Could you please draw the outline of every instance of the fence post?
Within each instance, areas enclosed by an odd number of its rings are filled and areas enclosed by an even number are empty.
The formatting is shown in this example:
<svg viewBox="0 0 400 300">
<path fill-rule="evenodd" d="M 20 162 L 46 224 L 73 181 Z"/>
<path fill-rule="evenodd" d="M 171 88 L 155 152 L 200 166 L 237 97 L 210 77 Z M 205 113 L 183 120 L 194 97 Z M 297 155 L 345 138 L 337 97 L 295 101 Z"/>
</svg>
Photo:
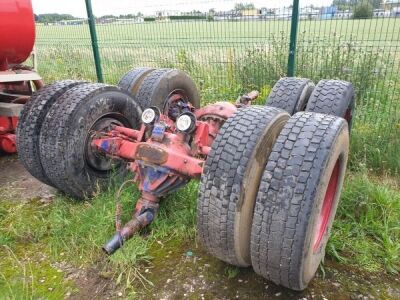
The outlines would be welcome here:
<svg viewBox="0 0 400 300">
<path fill-rule="evenodd" d="M 298 29 L 299 7 L 299 0 L 293 0 L 292 12 L 291 23 L 291 30 L 290 35 L 289 52 L 288 63 L 287 76 L 291 77 L 295 76 L 295 61 L 296 51 L 297 35 Z"/>
<path fill-rule="evenodd" d="M 91 0 L 85 0 L 86 7 L 91 40 L 92 47 L 95 64 L 97 78 L 98 82 L 104 82 L 103 77 L 101 62 L 98 46 L 97 35 L 95 25 L 95 18 L 93 15 L 92 9 Z"/>
</svg>

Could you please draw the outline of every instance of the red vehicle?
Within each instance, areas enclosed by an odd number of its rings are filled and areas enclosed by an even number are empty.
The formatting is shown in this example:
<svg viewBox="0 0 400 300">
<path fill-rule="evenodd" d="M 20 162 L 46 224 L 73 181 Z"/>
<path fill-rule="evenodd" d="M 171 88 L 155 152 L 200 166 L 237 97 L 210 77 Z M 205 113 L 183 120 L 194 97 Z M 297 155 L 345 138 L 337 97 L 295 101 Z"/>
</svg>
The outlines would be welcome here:
<svg viewBox="0 0 400 300">
<path fill-rule="evenodd" d="M 32 97 L 29 110 L 25 107 L 18 128 L 17 144 L 21 161 L 33 176 L 69 195 L 81 199 L 93 196 L 111 183 L 127 177 L 127 183 L 137 184 L 142 196 L 136 201 L 133 219 L 123 226 L 119 217 L 121 208 L 117 205 L 116 233 L 103 248 L 106 253 L 112 254 L 142 228 L 149 225 L 156 216 L 160 201 L 167 194 L 177 190 L 191 180 L 200 179 L 197 212 L 197 232 L 202 245 L 213 255 L 224 261 L 237 266 L 252 266 L 257 273 L 274 282 L 295 290 L 303 290 L 313 277 L 323 257 L 338 203 L 346 167 L 349 148 L 349 133 L 354 105 L 354 92 L 351 83 L 334 80 L 322 80 L 315 86 L 309 79 L 295 78 L 283 78 L 276 83 L 265 105 L 251 105 L 258 93 L 252 92 L 239 98 L 236 102 L 220 102 L 200 107 L 200 97 L 194 82 L 186 73 L 175 69 L 136 68 L 128 72 L 117 86 L 68 80 L 47 85 Z"/>
<path fill-rule="evenodd" d="M 19 116 L 25 103 L 28 101 L 33 91 L 40 89 L 43 85 L 41 77 L 29 67 L 21 65 L 31 55 L 35 39 L 35 27 L 31 1 L 29 0 L 2 0 L 0 11 L 0 150 L 8 153 L 12 153 L 16 152 L 15 131 Z"/>
</svg>

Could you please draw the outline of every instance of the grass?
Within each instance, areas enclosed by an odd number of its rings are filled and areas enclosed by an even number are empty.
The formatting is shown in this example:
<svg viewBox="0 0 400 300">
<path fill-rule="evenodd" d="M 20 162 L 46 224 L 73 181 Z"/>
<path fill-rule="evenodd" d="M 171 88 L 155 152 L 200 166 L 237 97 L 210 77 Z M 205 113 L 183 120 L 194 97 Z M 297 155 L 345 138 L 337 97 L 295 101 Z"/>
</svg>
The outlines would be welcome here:
<svg viewBox="0 0 400 300">
<path fill-rule="evenodd" d="M 369 271 L 376 271 L 385 270 L 390 273 L 396 274 L 400 273 L 400 229 L 399 225 L 400 215 L 400 191 L 380 182 L 382 179 L 376 182 L 372 180 L 364 173 L 352 174 L 347 178 L 347 182 L 344 190 L 334 226 L 331 238 L 328 245 L 328 254 L 337 259 L 343 263 L 354 265 L 365 269 Z"/>
<path fill-rule="evenodd" d="M 115 203 L 113 200 L 116 189 L 111 189 L 94 198 L 92 201 L 78 202 L 68 198 L 58 196 L 50 206 L 44 206 L 38 202 L 19 203 L 16 205 L 8 200 L 0 201 L 0 255 L 4 258 L 0 262 L 0 298 L 30 299 L 44 294 L 48 288 L 54 288 L 49 295 L 54 295 L 54 299 L 58 299 L 67 293 L 74 291 L 74 286 L 71 282 L 57 283 L 63 278 L 54 267 L 41 261 L 37 253 L 48 256 L 50 262 L 65 262 L 76 267 L 98 264 L 103 274 L 108 274 L 121 284 L 122 278 L 132 278 L 148 284 L 138 270 L 140 263 L 150 260 L 149 250 L 156 245 L 178 239 L 182 240 L 193 239 L 195 235 L 195 210 L 197 190 L 197 182 L 192 182 L 179 193 L 169 196 L 162 202 L 158 216 L 152 225 L 151 231 L 135 237 L 120 251 L 107 259 L 103 254 L 100 247 L 115 233 L 114 222 Z M 137 198 L 139 192 L 132 186 L 124 191 L 121 198 L 124 209 L 123 221 L 127 221 Z M 46 282 L 42 284 L 38 283 L 43 278 L 53 278 L 55 274 L 59 276 L 50 281 L 59 288 L 48 286 Z M 128 279 L 125 284 L 124 289 L 131 284 Z M 25 259 L 32 256 L 32 260 Z M 18 294 L 13 293 L 18 290 Z"/>
<path fill-rule="evenodd" d="M 101 246 L 115 233 L 113 227 L 115 203 L 112 199 L 115 189 L 102 193 L 89 202 L 78 202 L 58 195 L 51 205 L 44 206 L 38 202 L 14 203 L 7 201 L 0 202 L 0 212 L 2 217 L 0 223 L 0 252 L 3 258 L 0 264 L 0 297 L 4 295 L 18 299 L 23 299 L 22 295 L 43 295 L 49 288 L 53 288 L 51 295 L 60 296 L 77 288 L 70 281 L 62 281 L 62 277 L 52 265 L 40 260 L 40 255 L 48 256 L 50 262 L 66 262 L 75 267 L 95 265 L 101 269 L 102 274 L 113 277 L 116 282 L 125 289 L 132 292 L 131 280 L 135 280 L 149 285 L 139 267 L 145 262 L 152 261 L 161 245 L 182 242 L 195 239 L 195 222 L 197 183 L 192 182 L 180 192 L 172 194 L 162 201 L 159 216 L 147 231 L 129 241 L 119 252 L 108 258 L 101 253 Z M 371 179 L 364 172 L 350 174 L 347 178 L 332 236 L 327 248 L 328 257 L 369 272 L 385 272 L 397 275 L 400 271 L 400 231 L 398 223 L 400 216 L 400 191 L 395 187 Z M 123 217 L 126 221 L 138 195 L 133 185 L 124 191 L 121 198 L 125 213 Z M 239 272 L 238 268 L 228 267 L 224 270 L 228 278 L 234 278 Z M 49 282 L 39 283 L 42 278 L 54 278 Z"/>
</svg>

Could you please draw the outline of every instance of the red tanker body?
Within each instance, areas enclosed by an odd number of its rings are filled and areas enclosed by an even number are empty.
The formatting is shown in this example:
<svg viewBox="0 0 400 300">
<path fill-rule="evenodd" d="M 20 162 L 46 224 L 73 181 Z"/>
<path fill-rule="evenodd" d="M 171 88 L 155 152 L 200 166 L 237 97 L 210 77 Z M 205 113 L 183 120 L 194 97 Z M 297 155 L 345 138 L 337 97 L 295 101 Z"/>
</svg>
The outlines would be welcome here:
<svg viewBox="0 0 400 300">
<path fill-rule="evenodd" d="M 35 40 L 35 26 L 31 0 L 1 0 L 0 13 L 0 150 L 8 153 L 12 153 L 16 152 L 15 131 L 19 116 L 24 104 L 28 101 L 33 91 L 41 88 L 43 84 L 40 76 L 29 67 L 21 65 L 28 59 L 32 52 Z"/>
<path fill-rule="evenodd" d="M 0 71 L 4 71 L 15 65 L 23 63 L 29 56 L 33 49 L 35 38 L 35 28 L 34 19 L 31 2 L 30 0 L 1 0 L 0 17 Z"/>
</svg>

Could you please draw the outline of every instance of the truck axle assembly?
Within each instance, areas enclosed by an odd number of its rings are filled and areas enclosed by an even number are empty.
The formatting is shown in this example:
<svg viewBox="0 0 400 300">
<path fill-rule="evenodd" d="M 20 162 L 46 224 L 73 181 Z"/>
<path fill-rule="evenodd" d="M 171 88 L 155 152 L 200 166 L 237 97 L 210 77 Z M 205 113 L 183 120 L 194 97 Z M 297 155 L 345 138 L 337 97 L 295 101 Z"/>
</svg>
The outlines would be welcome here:
<svg viewBox="0 0 400 300">
<path fill-rule="evenodd" d="M 24 149 L 24 163 L 31 175 L 73 197 L 86 199 L 98 193 L 115 179 L 133 175 L 125 184 L 136 184 L 141 194 L 135 206 L 132 219 L 123 225 L 121 221 L 121 204 L 116 205 L 116 233 L 102 248 L 108 254 L 112 254 L 143 228 L 150 225 L 156 217 L 160 203 L 166 195 L 184 186 L 191 180 L 200 180 L 197 210 L 197 235 L 204 248 L 211 254 L 228 263 L 238 266 L 252 266 L 257 273 L 274 282 L 295 290 L 303 290 L 313 277 L 323 257 L 338 203 L 347 163 L 349 143 L 349 127 L 354 106 L 354 92 L 351 83 L 334 80 L 323 80 L 315 86 L 310 80 L 299 78 L 283 78 L 276 83 L 265 105 L 253 105 L 259 93 L 254 91 L 231 102 L 217 102 L 200 108 L 200 97 L 194 82 L 186 73 L 175 69 L 156 69 L 142 67 L 131 70 L 121 79 L 119 87 L 71 80 L 56 82 L 42 88 L 32 100 L 30 111 L 23 111 L 25 123 L 31 118 L 37 121 L 37 133 L 25 130 L 21 121 L 17 144 L 19 149 Z"/>
</svg>

